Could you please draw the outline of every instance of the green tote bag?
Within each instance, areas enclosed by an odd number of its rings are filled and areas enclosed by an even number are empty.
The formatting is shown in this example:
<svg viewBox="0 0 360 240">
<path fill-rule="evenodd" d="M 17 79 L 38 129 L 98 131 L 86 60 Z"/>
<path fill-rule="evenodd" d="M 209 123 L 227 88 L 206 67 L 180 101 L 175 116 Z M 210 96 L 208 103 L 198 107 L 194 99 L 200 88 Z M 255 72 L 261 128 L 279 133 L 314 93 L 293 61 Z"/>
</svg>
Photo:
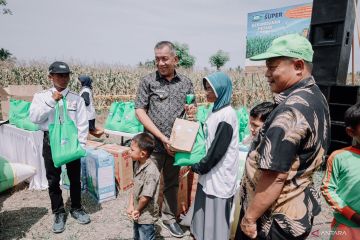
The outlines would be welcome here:
<svg viewBox="0 0 360 240">
<path fill-rule="evenodd" d="M 55 109 L 55 117 L 54 122 L 49 125 L 49 135 L 51 151 L 54 164 L 55 167 L 59 167 L 62 165 L 81 158 L 82 157 L 86 156 L 86 151 L 80 145 L 78 138 L 78 130 L 75 124 L 68 115 L 67 110 L 67 103 L 65 98 L 63 98 L 63 121 L 61 124 L 59 117 L 59 103 L 56 104 Z"/>
<path fill-rule="evenodd" d="M 32 122 L 31 121 L 29 118 L 29 116 L 25 118 L 24 117 L 22 124 L 22 128 L 29 131 L 35 131 L 39 130 L 39 125 L 35 124 Z"/>
<path fill-rule="evenodd" d="M 105 123 L 105 129 L 114 130 L 116 130 L 116 126 L 118 125 L 120 121 L 122 116 L 121 109 L 122 102 L 113 102 L 111 105 L 108 116 Z"/>
<path fill-rule="evenodd" d="M 9 119 L 10 124 L 16 125 L 18 128 L 22 128 L 22 123 L 24 118 L 26 118 L 29 114 L 29 110 L 31 103 L 22 100 L 10 99 Z"/>
<path fill-rule="evenodd" d="M 206 120 L 209 114 L 212 110 L 213 106 L 213 104 L 208 104 L 206 105 L 202 105 L 198 106 L 196 116 L 197 121 L 202 122 L 200 123 L 205 123 Z"/>
<path fill-rule="evenodd" d="M 113 102 L 110 108 L 109 114 L 105 123 L 105 129 L 122 132 L 130 133 L 134 133 L 143 132 L 144 128 L 140 121 L 136 118 L 135 109 L 135 103 L 130 101 L 130 102 Z"/>
<path fill-rule="evenodd" d="M 144 128 L 140 121 L 137 119 L 135 111 L 135 103 L 130 101 L 131 102 L 123 102 L 123 104 L 121 107 L 122 109 L 121 114 L 122 112 L 122 117 L 118 127 L 118 131 L 129 133 L 134 133 L 143 132 Z"/>
<path fill-rule="evenodd" d="M 206 156 L 206 150 L 205 137 L 202 124 L 200 124 L 200 127 L 197 134 L 193 148 L 191 152 L 192 153 L 180 152 L 176 152 L 175 154 L 175 158 L 174 165 L 177 166 L 189 166 L 194 164 L 200 162 L 201 159 Z"/>
<path fill-rule="evenodd" d="M 38 125 L 31 122 L 29 118 L 31 102 L 20 100 L 11 99 L 10 101 L 9 120 L 10 124 L 12 124 L 19 128 L 31 131 L 35 131 L 39 130 L 39 126 Z"/>
<path fill-rule="evenodd" d="M 248 126 L 249 118 L 249 114 L 246 108 L 247 107 L 241 107 L 237 110 L 235 110 L 237 115 L 239 127 L 239 142 L 241 142 L 245 137 L 245 136 L 249 135 L 249 131 L 250 133 Z"/>
</svg>

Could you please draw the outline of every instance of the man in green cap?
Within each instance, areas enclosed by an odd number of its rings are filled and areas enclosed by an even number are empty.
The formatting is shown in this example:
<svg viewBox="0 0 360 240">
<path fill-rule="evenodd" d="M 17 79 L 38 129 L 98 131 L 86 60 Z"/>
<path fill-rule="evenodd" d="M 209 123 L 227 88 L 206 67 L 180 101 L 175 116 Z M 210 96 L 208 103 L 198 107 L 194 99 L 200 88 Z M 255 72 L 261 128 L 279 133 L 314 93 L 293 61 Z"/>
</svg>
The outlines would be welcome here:
<svg viewBox="0 0 360 240">
<path fill-rule="evenodd" d="M 240 224 L 237 230 L 236 239 L 251 239 L 257 237 L 257 239 L 305 239 L 310 234 L 314 218 L 320 211 L 320 196 L 313 183 L 312 176 L 321 164 L 329 144 L 329 131 L 330 123 L 328 105 L 325 98 L 317 86 L 311 73 L 313 52 L 310 42 L 305 38 L 296 33 L 276 38 L 266 52 L 250 58 L 252 60 L 266 60 L 267 71 L 266 76 L 271 90 L 275 95 L 274 99 L 276 106 L 267 119 L 250 149 L 241 186 L 242 193 L 241 202 Z"/>
</svg>

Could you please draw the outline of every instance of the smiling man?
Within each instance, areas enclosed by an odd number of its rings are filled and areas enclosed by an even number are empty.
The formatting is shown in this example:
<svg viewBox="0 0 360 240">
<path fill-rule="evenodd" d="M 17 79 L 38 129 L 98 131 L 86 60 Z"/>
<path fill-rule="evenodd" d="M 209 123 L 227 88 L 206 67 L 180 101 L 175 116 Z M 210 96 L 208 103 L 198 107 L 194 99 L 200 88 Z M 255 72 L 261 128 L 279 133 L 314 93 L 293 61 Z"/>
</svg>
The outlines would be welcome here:
<svg viewBox="0 0 360 240">
<path fill-rule="evenodd" d="M 276 106 L 265 122 L 257 138 L 251 148 L 246 163 L 245 172 L 241 185 L 241 202 L 240 225 L 238 229 L 236 239 L 251 239 L 257 237 L 257 239 L 304 239 L 310 234 L 314 216 L 320 213 L 319 193 L 314 187 L 312 176 L 322 162 L 328 146 L 329 138 L 329 112 L 327 103 L 311 74 L 313 53 L 312 46 L 307 39 L 297 34 L 292 34 L 276 38 L 265 53 L 252 57 L 251 60 L 266 60 L 267 69 L 266 74 L 271 91 L 276 94 L 275 101 Z"/>
<path fill-rule="evenodd" d="M 83 148 L 86 144 L 88 133 L 88 126 L 87 115 L 84 100 L 77 94 L 69 90 L 68 86 L 70 81 L 70 68 L 65 62 L 56 61 L 49 66 L 49 71 L 48 78 L 52 83 L 53 87 L 35 94 L 29 112 L 30 120 L 34 123 L 39 124 L 40 128 L 44 133 L 43 142 L 43 149 L 42 154 L 46 171 L 46 175 L 48 182 L 48 189 L 51 202 L 51 208 L 54 215 L 54 221 L 52 229 L 53 233 L 60 233 L 65 230 L 66 216 L 62 195 L 62 191 L 59 185 L 61 172 L 61 168 L 55 168 L 52 156 L 53 149 L 50 146 L 49 125 L 53 123 L 55 119 L 55 113 L 56 105 L 59 104 L 59 108 L 63 108 L 63 103 L 62 99 L 66 97 L 67 107 L 67 113 L 78 129 L 78 140 Z M 70 212 L 72 217 L 76 219 L 81 224 L 86 224 L 90 222 L 90 216 L 83 210 L 81 202 L 81 192 L 80 171 L 81 167 L 80 158 L 66 164 L 67 171 L 70 183 L 70 191 L 71 207 Z M 60 117 L 62 121 L 65 117 Z"/>
<path fill-rule="evenodd" d="M 155 60 L 157 71 L 150 74 L 142 78 L 139 85 L 135 102 L 136 114 L 139 120 L 144 126 L 146 130 L 155 136 L 156 140 L 156 146 L 151 158 L 157 166 L 160 172 L 163 171 L 164 183 L 164 200 L 162 206 L 162 226 L 169 230 L 171 234 L 176 237 L 182 237 L 184 233 L 176 221 L 177 205 L 177 196 L 179 181 L 178 179 L 180 167 L 173 165 L 174 161 L 174 153 L 170 149 L 170 143 L 169 139 L 175 119 L 181 117 L 185 114 L 185 100 L 187 94 L 194 94 L 193 84 L 190 79 L 181 74 L 177 73 L 175 69 L 178 63 L 178 59 L 174 45 L 171 42 L 163 41 L 156 44 L 154 49 L 155 53 Z M 188 117 L 192 118 L 194 114 L 191 108 L 186 108 Z"/>
</svg>

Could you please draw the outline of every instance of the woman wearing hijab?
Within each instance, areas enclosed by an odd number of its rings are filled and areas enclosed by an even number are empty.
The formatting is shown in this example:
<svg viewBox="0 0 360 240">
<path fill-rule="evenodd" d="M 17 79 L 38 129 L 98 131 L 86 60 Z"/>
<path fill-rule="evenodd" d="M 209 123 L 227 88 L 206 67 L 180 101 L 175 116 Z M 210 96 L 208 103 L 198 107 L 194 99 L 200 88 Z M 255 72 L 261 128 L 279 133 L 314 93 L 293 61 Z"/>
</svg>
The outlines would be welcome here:
<svg viewBox="0 0 360 240">
<path fill-rule="evenodd" d="M 89 124 L 89 130 L 90 134 L 95 135 L 93 136 L 100 137 L 103 133 L 103 131 L 99 130 L 96 129 L 95 124 L 96 113 L 93 104 L 92 84 L 92 80 L 89 76 L 85 75 L 80 75 L 78 79 L 82 86 L 81 90 L 79 94 L 84 100 L 85 102 Z"/>
<path fill-rule="evenodd" d="M 206 93 L 207 102 L 214 102 L 214 106 L 205 123 L 204 128 L 206 143 L 207 154 L 200 162 L 191 166 L 191 168 L 194 172 L 199 174 L 199 180 L 195 200 L 194 213 L 191 225 L 191 232 L 197 240 L 225 239 L 229 239 L 230 219 L 230 214 L 233 197 L 236 191 L 237 185 L 237 173 L 239 168 L 238 133 L 238 122 L 235 111 L 230 105 L 232 93 L 232 83 L 229 77 L 222 72 L 216 72 L 203 79 L 203 83 Z"/>
</svg>

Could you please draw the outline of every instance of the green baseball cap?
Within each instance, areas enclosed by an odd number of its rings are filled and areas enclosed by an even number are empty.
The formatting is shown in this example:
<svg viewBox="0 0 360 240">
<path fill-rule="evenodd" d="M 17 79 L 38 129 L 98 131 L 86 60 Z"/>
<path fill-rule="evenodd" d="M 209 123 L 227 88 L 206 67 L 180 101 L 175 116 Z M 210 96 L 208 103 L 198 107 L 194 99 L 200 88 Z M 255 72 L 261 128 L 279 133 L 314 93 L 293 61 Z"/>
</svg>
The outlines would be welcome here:
<svg viewBox="0 0 360 240">
<path fill-rule="evenodd" d="M 270 58 L 286 56 L 284 57 L 290 57 L 302 59 L 311 63 L 313 59 L 313 51 L 311 43 L 304 37 L 303 37 L 298 34 L 289 34 L 277 38 L 273 40 L 270 46 L 264 53 L 256 55 L 250 58 L 250 60 L 256 61 L 269 59 Z"/>
</svg>

